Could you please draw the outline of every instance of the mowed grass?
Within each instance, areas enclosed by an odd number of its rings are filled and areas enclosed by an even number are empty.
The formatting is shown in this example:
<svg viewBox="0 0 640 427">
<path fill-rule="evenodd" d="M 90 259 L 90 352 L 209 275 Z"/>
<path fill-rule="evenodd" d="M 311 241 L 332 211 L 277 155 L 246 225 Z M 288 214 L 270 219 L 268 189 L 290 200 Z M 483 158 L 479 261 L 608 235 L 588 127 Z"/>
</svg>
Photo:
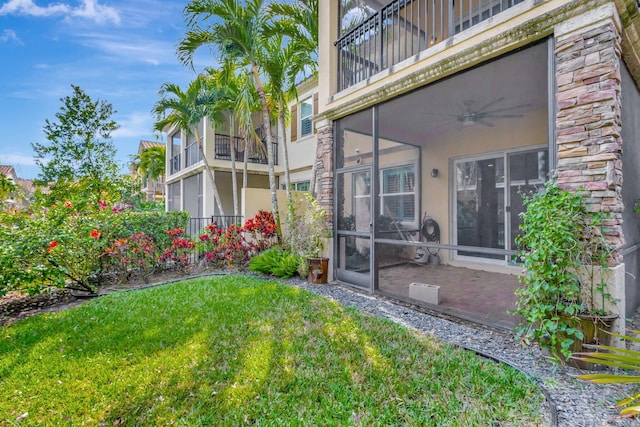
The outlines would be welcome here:
<svg viewBox="0 0 640 427">
<path fill-rule="evenodd" d="M 226 426 L 255 425 L 278 426 L 410 425 L 451 426 L 526 426 L 542 423 L 538 411 L 542 401 L 541 393 L 521 374 L 508 367 L 496 364 L 384 319 L 371 317 L 308 292 L 276 282 L 241 276 L 216 276 L 98 298 L 76 309 L 32 317 L 0 329 L 0 425 L 31 425 Z"/>
</svg>

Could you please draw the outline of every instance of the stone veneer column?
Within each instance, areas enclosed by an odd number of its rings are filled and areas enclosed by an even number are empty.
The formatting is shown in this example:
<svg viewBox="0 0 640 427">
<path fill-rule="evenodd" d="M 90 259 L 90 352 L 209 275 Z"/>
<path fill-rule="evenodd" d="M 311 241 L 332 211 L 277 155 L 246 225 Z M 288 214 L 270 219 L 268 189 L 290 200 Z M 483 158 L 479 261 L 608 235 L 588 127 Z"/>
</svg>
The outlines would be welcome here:
<svg viewBox="0 0 640 427">
<path fill-rule="evenodd" d="M 327 121 L 317 122 L 317 138 L 318 142 L 315 160 L 317 163 L 317 169 L 318 191 L 317 197 L 321 206 L 324 208 L 328 215 L 328 224 L 332 229 L 334 208 L 333 203 L 334 179 L 333 152 L 333 126 L 331 122 Z"/>
<path fill-rule="evenodd" d="M 556 35 L 556 48 L 555 52 L 557 92 L 556 138 L 557 148 L 557 177 L 560 188 L 583 193 L 588 209 L 593 212 L 609 212 L 609 217 L 605 222 L 603 230 L 606 240 L 615 251 L 609 261 L 612 266 L 622 264 L 622 256 L 617 252 L 625 243 L 622 227 L 622 212 L 624 208 L 622 198 L 621 79 L 620 69 L 621 39 L 614 10 L 602 9 L 587 13 L 560 27 L 566 33 Z"/>
</svg>

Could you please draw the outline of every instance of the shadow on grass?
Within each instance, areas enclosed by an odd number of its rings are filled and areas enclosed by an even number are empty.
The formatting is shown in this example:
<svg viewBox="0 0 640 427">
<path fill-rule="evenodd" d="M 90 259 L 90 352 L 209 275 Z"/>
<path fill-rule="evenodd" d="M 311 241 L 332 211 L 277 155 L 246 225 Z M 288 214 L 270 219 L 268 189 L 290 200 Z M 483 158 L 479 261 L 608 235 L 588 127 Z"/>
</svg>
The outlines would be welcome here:
<svg viewBox="0 0 640 427">
<path fill-rule="evenodd" d="M 232 425 L 260 423 L 279 425 L 356 425 L 360 424 L 485 425 L 506 419 L 517 425 L 532 422 L 539 394 L 527 380 L 507 368 L 496 366 L 471 355 L 443 345 L 388 321 L 372 318 L 304 291 L 273 282 L 244 277 L 224 276 L 176 283 L 157 288 L 111 295 L 68 312 L 31 318 L 4 329 L 0 342 L 0 419 L 13 421 L 19 414 L 30 413 L 20 425 L 38 424 L 45 421 L 51 424 L 163 425 L 179 421 L 185 425 Z"/>
</svg>

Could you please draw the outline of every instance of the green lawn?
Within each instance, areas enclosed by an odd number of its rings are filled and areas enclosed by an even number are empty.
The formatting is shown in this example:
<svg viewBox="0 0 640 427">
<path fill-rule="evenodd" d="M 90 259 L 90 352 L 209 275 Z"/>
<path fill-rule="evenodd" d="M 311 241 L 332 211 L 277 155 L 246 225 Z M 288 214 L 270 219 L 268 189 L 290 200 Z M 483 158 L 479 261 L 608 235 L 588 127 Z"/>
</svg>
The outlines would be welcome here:
<svg viewBox="0 0 640 427">
<path fill-rule="evenodd" d="M 16 419 L 27 413 L 18 425 L 131 425 L 234 426 L 251 424 L 279 426 L 344 425 L 518 426 L 538 424 L 541 394 L 523 375 L 506 366 L 497 365 L 386 320 L 372 317 L 304 291 L 275 282 L 236 276 L 215 276 L 98 298 L 76 309 L 29 318 L 0 329 L 0 425 L 13 425 Z"/>
</svg>

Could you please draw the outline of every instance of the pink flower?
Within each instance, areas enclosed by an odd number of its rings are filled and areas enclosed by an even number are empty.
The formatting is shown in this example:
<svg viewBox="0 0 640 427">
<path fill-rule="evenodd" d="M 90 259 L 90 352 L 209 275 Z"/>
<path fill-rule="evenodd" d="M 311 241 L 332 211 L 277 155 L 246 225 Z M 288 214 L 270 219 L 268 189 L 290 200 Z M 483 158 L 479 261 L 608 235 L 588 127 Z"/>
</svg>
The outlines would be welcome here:
<svg viewBox="0 0 640 427">
<path fill-rule="evenodd" d="M 70 208 L 72 208 L 72 206 L 71 202 L 67 201 L 65 203 L 65 207 Z"/>
</svg>

